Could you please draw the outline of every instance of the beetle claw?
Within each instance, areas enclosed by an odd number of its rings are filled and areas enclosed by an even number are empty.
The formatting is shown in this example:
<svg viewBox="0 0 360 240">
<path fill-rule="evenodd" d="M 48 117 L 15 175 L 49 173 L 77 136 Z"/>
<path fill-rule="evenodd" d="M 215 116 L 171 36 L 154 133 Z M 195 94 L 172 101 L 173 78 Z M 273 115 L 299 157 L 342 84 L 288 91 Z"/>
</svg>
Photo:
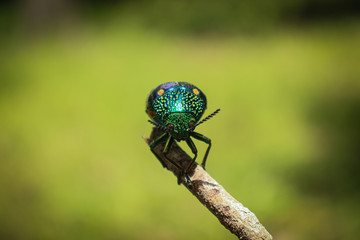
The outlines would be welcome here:
<svg viewBox="0 0 360 240">
<path fill-rule="evenodd" d="M 190 184 L 191 183 L 191 179 L 190 179 L 189 175 L 186 175 L 184 178 L 186 184 Z"/>
<path fill-rule="evenodd" d="M 182 179 L 184 183 L 187 184 L 190 189 L 193 187 L 191 183 L 191 180 L 189 175 L 185 174 L 184 173 L 182 170 L 180 170 L 177 177 L 177 182 L 179 186 L 182 182 Z"/>
</svg>

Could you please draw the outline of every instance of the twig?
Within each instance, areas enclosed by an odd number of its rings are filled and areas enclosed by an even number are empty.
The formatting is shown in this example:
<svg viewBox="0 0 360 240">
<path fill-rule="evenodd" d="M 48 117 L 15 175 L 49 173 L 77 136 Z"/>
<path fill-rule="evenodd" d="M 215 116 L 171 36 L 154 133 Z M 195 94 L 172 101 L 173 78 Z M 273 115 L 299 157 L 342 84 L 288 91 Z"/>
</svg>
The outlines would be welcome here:
<svg viewBox="0 0 360 240">
<path fill-rule="evenodd" d="M 182 178 L 182 184 L 204 205 L 217 217 L 221 224 L 225 226 L 228 230 L 234 234 L 240 239 L 248 240 L 267 239 L 272 239 L 272 237 L 259 221 L 255 215 L 249 209 L 245 207 L 228 193 L 225 189 L 212 178 L 202 167 L 195 163 L 191 171 L 190 178 L 191 182 L 185 181 Z M 175 142 L 166 156 L 185 168 L 191 159 Z M 155 154 L 165 168 L 173 172 L 178 177 L 178 169 L 164 159 L 162 152 L 164 145 L 162 144 L 155 149 Z M 153 128 L 153 130 L 149 140 L 144 136 L 145 141 L 149 144 L 158 136 L 163 132 L 157 128 Z"/>
</svg>

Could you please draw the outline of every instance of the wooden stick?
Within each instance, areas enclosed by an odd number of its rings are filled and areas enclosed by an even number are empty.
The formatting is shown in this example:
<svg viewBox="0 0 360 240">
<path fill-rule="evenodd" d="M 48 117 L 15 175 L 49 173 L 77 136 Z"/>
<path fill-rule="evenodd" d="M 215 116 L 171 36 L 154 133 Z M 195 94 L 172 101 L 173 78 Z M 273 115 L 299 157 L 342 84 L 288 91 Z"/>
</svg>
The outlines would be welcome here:
<svg viewBox="0 0 360 240">
<path fill-rule="evenodd" d="M 190 177 L 191 183 L 181 178 L 181 183 L 205 206 L 217 217 L 221 224 L 240 239 L 249 240 L 268 239 L 272 239 L 272 237 L 259 221 L 255 215 L 249 209 L 245 207 L 228 193 L 225 189 L 212 178 L 202 167 L 195 163 L 191 170 Z M 184 168 L 188 165 L 191 159 L 175 142 L 166 156 Z M 164 167 L 173 172 L 176 177 L 178 175 L 179 170 L 163 157 L 162 150 L 165 144 L 161 144 L 155 148 L 155 154 Z M 145 141 L 149 144 L 157 137 L 161 135 L 162 131 L 155 127 L 149 139 L 144 137 Z"/>
</svg>

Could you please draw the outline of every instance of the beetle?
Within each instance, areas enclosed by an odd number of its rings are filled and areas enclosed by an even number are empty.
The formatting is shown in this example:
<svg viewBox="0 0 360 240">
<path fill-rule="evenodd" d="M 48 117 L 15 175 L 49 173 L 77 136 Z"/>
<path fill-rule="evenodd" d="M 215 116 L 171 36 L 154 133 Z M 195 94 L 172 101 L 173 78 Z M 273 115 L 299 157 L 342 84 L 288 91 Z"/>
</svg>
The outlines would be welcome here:
<svg viewBox="0 0 360 240">
<path fill-rule="evenodd" d="M 205 169 L 206 162 L 211 146 L 211 139 L 193 130 L 198 126 L 208 120 L 220 111 L 220 109 L 218 109 L 200 121 L 201 118 L 207 107 L 207 100 L 205 95 L 198 87 L 186 82 L 168 82 L 160 85 L 151 91 L 148 96 L 146 103 L 146 112 L 151 119 L 149 122 L 163 131 L 162 135 L 152 141 L 149 146 L 152 152 L 157 156 L 154 151 L 154 148 L 160 144 L 166 142 L 162 152 L 165 158 L 179 170 L 178 179 L 178 184 L 181 184 L 181 177 L 185 175 L 185 180 L 189 182 L 188 172 L 195 161 L 198 152 L 196 147 L 191 138 L 195 138 L 208 144 L 208 146 L 201 165 Z M 184 168 L 166 156 L 174 140 L 179 141 L 186 141 L 194 156 L 189 165 Z"/>
</svg>

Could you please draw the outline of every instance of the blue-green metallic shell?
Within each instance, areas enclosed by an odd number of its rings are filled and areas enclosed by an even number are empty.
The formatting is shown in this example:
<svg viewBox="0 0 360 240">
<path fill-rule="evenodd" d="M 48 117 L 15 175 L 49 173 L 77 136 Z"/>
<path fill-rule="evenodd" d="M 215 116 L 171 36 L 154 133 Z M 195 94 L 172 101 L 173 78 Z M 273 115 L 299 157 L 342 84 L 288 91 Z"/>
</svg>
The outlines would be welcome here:
<svg viewBox="0 0 360 240">
<path fill-rule="evenodd" d="M 165 124 L 168 117 L 173 113 L 188 113 L 192 115 L 196 122 L 198 122 L 202 116 L 207 106 L 207 102 L 206 97 L 200 89 L 193 85 L 185 82 L 169 82 L 160 85 L 156 88 L 151 91 L 148 97 L 146 105 L 146 112 L 152 119 L 161 124 Z"/>
</svg>

